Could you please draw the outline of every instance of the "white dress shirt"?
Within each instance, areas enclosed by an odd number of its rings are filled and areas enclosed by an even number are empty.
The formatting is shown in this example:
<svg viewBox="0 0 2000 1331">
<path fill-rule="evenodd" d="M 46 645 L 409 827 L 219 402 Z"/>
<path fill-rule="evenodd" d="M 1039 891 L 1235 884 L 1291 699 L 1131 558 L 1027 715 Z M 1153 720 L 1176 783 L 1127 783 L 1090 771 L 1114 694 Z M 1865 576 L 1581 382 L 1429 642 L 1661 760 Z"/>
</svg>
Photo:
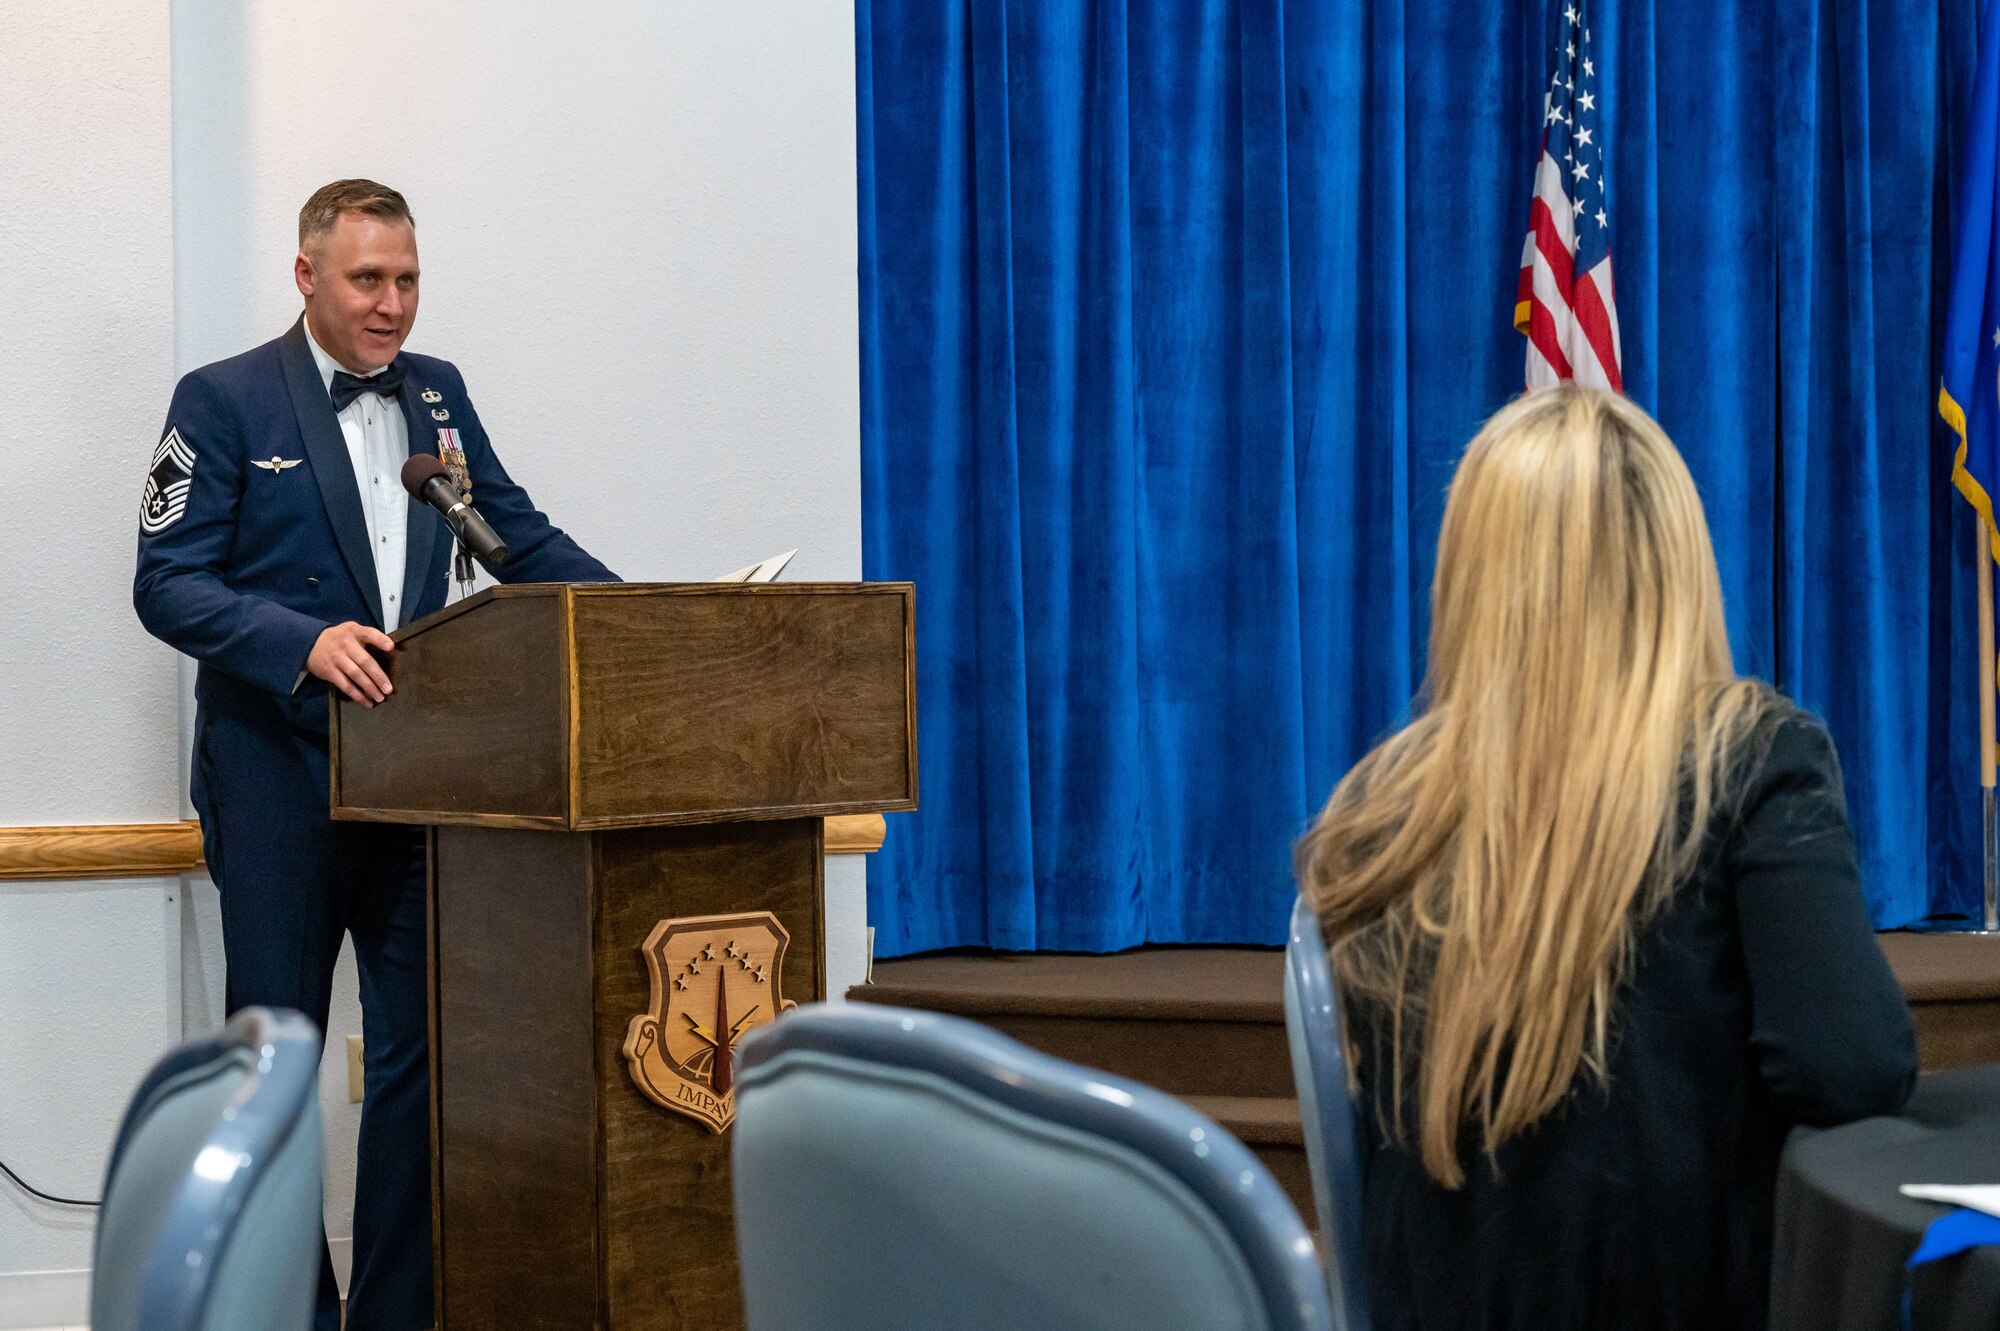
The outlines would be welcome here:
<svg viewBox="0 0 2000 1331">
<path fill-rule="evenodd" d="M 361 393 L 337 416 L 358 487 L 377 575 L 386 631 L 394 631 L 402 620 L 400 600 L 407 559 L 407 523 L 410 500 L 400 483 L 401 468 L 409 456 L 408 425 L 398 402 L 374 393 Z M 333 373 L 342 368 L 314 339 L 308 322 L 306 331 L 309 347 L 325 388 L 330 393 Z"/>
</svg>

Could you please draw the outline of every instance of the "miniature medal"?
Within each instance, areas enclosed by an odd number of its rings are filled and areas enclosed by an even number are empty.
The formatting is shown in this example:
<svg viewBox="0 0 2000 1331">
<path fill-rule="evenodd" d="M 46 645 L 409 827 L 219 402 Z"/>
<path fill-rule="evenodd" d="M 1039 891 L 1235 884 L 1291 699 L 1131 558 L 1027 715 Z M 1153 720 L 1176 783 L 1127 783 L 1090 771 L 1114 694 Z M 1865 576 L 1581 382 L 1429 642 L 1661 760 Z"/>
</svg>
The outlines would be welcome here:
<svg viewBox="0 0 2000 1331">
<path fill-rule="evenodd" d="M 438 432 L 438 456 L 448 472 L 453 486 L 465 502 L 470 502 L 472 489 L 469 471 L 463 451 L 458 429 L 440 428 Z"/>
</svg>

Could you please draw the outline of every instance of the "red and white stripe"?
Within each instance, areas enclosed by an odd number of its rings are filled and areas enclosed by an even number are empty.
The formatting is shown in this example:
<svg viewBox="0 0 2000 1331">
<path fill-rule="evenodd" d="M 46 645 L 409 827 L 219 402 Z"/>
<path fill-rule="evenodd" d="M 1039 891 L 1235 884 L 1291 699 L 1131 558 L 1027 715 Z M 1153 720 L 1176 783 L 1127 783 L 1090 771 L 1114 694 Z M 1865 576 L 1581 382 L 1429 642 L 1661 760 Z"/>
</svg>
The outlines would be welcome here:
<svg viewBox="0 0 2000 1331">
<path fill-rule="evenodd" d="M 1527 336 L 1526 381 L 1530 390 L 1572 379 L 1582 384 L 1622 391 L 1620 338 L 1609 253 L 1593 268 L 1580 276 L 1573 273 L 1576 245 L 1573 204 L 1564 186 L 1562 167 L 1544 148 L 1538 164 L 1529 230 L 1525 242 L 1516 303 L 1516 327 Z"/>
</svg>

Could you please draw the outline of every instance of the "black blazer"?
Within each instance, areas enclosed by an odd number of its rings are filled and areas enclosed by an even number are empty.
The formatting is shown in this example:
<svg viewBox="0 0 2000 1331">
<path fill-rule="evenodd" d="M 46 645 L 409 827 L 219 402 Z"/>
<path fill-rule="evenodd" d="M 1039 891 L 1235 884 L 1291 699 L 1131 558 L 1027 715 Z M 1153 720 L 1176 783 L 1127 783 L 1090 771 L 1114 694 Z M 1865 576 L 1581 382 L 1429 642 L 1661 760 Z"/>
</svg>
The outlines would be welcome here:
<svg viewBox="0 0 2000 1331">
<path fill-rule="evenodd" d="M 1414 1151 L 1387 1141 L 1371 1113 L 1364 1200 L 1368 1274 L 1377 1328 L 1519 1328 L 1523 1331 L 1762 1328 L 1766 1323 L 1775 1177 L 1784 1135 L 1793 1124 L 1827 1125 L 1898 1110 L 1914 1083 L 1917 1067 L 1912 1019 L 1866 918 L 1834 746 L 1819 725 L 1795 714 L 1780 719 L 1739 765 L 1742 795 L 1713 821 L 1698 871 L 1644 931 L 1618 1008 L 1607 1083 L 1580 1081 L 1558 1112 L 1499 1149 L 1496 1171 L 1476 1150 L 1466 1150 L 1467 1184 L 1450 1192 L 1431 1182 Z M 1367 1107 L 1386 1109 L 1385 1089 L 1364 1044 L 1359 1068 Z"/>
</svg>

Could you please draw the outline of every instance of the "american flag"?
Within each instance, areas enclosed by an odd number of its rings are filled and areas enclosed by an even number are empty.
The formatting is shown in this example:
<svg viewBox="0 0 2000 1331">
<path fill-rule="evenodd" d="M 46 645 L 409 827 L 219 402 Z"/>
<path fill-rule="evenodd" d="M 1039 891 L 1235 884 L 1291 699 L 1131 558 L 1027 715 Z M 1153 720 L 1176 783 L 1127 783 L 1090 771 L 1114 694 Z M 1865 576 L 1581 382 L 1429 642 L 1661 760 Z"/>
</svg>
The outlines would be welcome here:
<svg viewBox="0 0 2000 1331">
<path fill-rule="evenodd" d="M 1566 0 L 1553 61 L 1555 71 L 1544 101 L 1543 136 L 1517 294 L 1514 325 L 1529 338 L 1525 379 L 1530 390 L 1569 380 L 1622 391 L 1619 327 L 1614 301 L 1597 71 L 1582 0 Z"/>
</svg>

